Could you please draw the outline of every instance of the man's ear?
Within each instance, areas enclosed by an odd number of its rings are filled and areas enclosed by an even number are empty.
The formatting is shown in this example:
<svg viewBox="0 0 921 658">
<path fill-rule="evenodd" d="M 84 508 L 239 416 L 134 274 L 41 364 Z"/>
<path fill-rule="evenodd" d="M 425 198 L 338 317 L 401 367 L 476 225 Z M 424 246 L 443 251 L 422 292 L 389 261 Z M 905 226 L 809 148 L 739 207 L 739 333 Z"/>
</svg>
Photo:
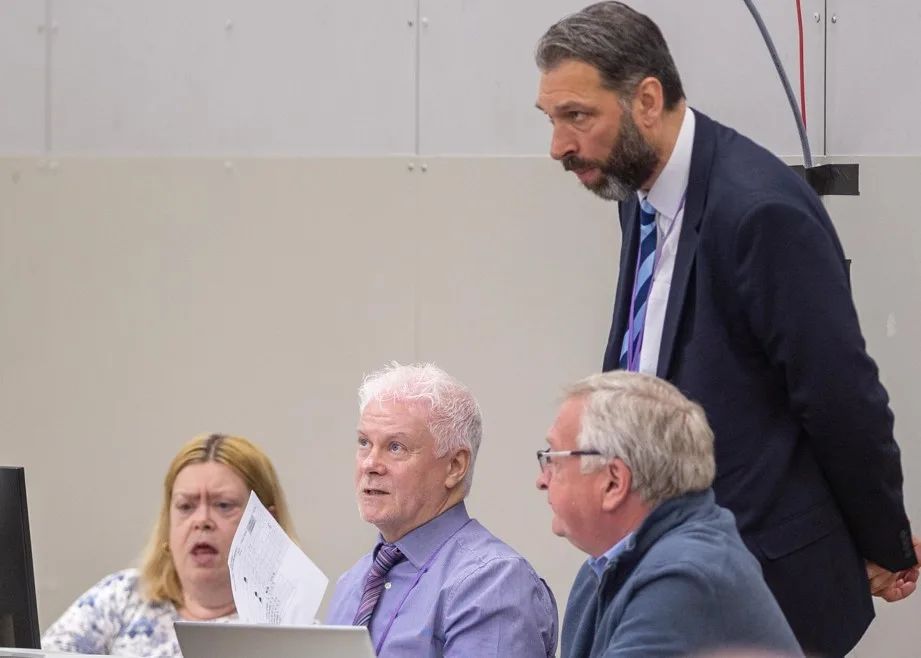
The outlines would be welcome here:
<svg viewBox="0 0 921 658">
<path fill-rule="evenodd" d="M 648 129 L 658 122 L 665 110 L 664 90 L 660 81 L 653 77 L 647 77 L 639 83 L 635 93 L 633 107 L 634 123 Z"/>
<path fill-rule="evenodd" d="M 610 512 L 621 506 L 629 495 L 632 487 L 632 474 L 627 466 L 622 460 L 616 458 L 605 466 L 605 476 L 602 480 L 603 487 L 602 498 L 602 509 L 606 512 Z"/>
<path fill-rule="evenodd" d="M 453 489 L 460 483 L 462 483 L 469 469 L 470 463 L 470 451 L 466 448 L 461 448 L 451 458 L 448 463 L 446 482 L 446 488 Z"/>
</svg>

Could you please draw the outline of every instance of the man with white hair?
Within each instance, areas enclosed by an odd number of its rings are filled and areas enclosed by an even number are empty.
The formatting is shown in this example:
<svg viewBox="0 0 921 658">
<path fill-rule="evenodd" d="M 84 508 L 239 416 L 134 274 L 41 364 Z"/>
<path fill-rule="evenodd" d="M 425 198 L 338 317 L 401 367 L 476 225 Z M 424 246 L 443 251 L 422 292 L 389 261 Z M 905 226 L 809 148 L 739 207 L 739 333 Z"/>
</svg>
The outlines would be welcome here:
<svg viewBox="0 0 921 658">
<path fill-rule="evenodd" d="M 714 477 L 713 435 L 701 407 L 687 399 L 672 384 L 649 375 L 625 371 L 614 371 L 584 379 L 569 388 L 548 436 L 549 449 L 537 452 L 541 470 L 536 485 L 546 492 L 553 512 L 552 529 L 590 557 L 578 573 L 567 603 L 561 642 L 563 658 L 680 656 L 695 652 L 722 649 L 770 650 L 801 656 L 799 645 L 778 604 L 763 579 L 759 563 L 742 542 L 732 513 L 716 505 L 711 487 Z"/>
<path fill-rule="evenodd" d="M 465 386 L 431 364 L 400 366 L 395 364 L 366 378 L 361 388 L 355 479 L 360 515 L 380 531 L 376 546 L 339 579 L 325 622 L 336 625 L 367 625 L 378 656 L 513 658 L 536 658 L 556 655 L 558 612 L 551 590 L 524 558 L 468 516 L 464 500 L 471 488 L 473 469 L 482 434 L 482 418 L 476 401 Z"/>
</svg>

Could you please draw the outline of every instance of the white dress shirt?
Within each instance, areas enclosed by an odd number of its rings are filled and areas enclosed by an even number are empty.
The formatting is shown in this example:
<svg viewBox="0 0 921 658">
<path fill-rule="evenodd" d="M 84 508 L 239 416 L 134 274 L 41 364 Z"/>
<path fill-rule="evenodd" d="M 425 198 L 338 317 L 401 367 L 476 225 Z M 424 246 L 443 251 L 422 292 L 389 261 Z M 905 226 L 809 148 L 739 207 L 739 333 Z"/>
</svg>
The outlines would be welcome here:
<svg viewBox="0 0 921 658">
<path fill-rule="evenodd" d="M 690 107 L 686 107 L 680 131 L 671 155 L 665 167 L 648 193 L 638 192 L 640 200 L 646 199 L 656 209 L 657 239 L 658 258 L 656 264 L 656 273 L 648 297 L 644 332 L 640 356 L 639 372 L 656 375 L 668 297 L 670 290 L 684 211 L 684 200 L 689 177 L 695 130 L 695 116 Z M 667 234 L 669 239 L 662 243 Z"/>
</svg>

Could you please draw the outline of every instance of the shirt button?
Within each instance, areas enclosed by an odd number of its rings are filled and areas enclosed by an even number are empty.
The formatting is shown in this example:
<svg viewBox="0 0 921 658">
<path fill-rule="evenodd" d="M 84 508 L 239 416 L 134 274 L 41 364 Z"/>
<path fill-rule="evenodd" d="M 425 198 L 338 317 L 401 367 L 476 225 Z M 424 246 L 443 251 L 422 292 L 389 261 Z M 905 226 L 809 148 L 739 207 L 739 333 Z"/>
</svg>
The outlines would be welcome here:
<svg viewBox="0 0 921 658">
<path fill-rule="evenodd" d="M 392 584 L 391 582 L 387 582 L 386 584 L 385 582 L 384 588 L 388 590 L 391 588 Z"/>
</svg>

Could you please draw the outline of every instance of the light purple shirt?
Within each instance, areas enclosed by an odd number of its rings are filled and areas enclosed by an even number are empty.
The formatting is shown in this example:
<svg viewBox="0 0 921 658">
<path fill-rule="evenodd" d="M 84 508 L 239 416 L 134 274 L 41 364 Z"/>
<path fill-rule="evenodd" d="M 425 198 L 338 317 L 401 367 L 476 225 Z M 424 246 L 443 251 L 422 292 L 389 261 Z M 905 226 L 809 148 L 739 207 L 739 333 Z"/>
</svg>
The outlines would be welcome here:
<svg viewBox="0 0 921 658">
<path fill-rule="evenodd" d="M 372 643 L 376 650 L 386 632 L 378 657 L 537 658 L 555 656 L 558 635 L 558 611 L 552 591 L 524 558 L 468 516 L 464 503 L 459 504 L 395 542 L 406 558 L 393 567 L 370 624 Z M 372 550 L 339 578 L 325 622 L 334 625 L 352 625 L 362 594 L 364 581 L 371 565 Z"/>
</svg>

